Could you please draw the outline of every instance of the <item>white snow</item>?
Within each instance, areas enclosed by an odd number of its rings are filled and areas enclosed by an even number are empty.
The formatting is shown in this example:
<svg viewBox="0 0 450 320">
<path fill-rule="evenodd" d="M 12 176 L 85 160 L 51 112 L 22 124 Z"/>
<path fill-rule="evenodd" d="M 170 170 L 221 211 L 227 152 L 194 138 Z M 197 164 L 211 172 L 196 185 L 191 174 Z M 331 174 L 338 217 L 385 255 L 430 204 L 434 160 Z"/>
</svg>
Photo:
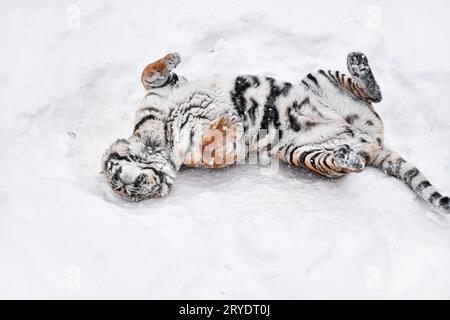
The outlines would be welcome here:
<svg viewBox="0 0 450 320">
<path fill-rule="evenodd" d="M 114 196 L 99 174 L 101 156 L 110 143 L 131 133 L 134 111 L 144 93 L 140 83 L 140 72 L 147 63 L 174 50 L 184 58 L 178 70 L 190 80 L 217 74 L 262 73 L 297 82 L 308 72 L 321 68 L 345 70 L 345 58 L 348 51 L 360 50 L 367 53 L 385 98 L 376 108 L 386 123 L 386 144 L 417 165 L 441 192 L 450 194 L 450 105 L 448 98 L 450 87 L 449 1 L 328 1 L 242 0 L 143 1 L 80 1 L 0 2 L 0 97 L 1 109 L 0 146 L 0 298 L 414 298 L 450 298 L 450 231 L 447 221 L 433 222 L 438 217 L 403 184 L 371 168 L 338 181 L 329 181 L 283 165 L 275 176 L 255 166 L 240 166 L 217 171 L 187 170 L 180 173 L 174 190 L 168 198 L 138 203 L 125 203 Z M 80 13 L 79 30 L 77 26 L 77 9 Z"/>
</svg>

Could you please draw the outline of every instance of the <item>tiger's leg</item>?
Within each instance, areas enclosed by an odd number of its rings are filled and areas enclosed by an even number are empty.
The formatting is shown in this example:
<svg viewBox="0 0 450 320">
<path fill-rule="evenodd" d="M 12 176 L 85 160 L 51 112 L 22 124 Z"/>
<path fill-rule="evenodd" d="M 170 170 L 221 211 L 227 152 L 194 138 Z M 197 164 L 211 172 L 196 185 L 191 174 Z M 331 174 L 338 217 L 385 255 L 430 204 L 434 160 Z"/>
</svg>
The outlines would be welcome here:
<svg viewBox="0 0 450 320">
<path fill-rule="evenodd" d="M 142 73 L 141 77 L 141 81 L 143 85 L 146 90 L 151 90 L 151 89 L 164 87 L 169 85 L 172 86 L 180 83 L 180 81 L 185 83 L 186 79 L 184 77 L 180 77 L 171 71 L 181 62 L 181 56 L 177 53 L 169 53 L 164 57 L 146 66 Z"/>
<path fill-rule="evenodd" d="M 362 53 L 356 52 L 348 53 L 347 60 L 347 67 L 351 75 L 351 76 L 342 73 L 338 71 L 328 71 L 320 70 L 316 72 L 308 74 L 302 81 L 303 84 L 317 93 L 321 93 L 326 88 L 321 81 L 323 78 L 336 87 L 344 89 L 349 93 L 365 102 L 376 103 L 382 101 L 382 94 L 369 65 L 367 57 Z"/>
<path fill-rule="evenodd" d="M 350 172 L 361 172 L 365 167 L 365 161 L 351 145 L 347 144 L 338 145 L 333 148 L 332 143 L 326 143 L 322 144 L 300 145 L 290 144 L 282 146 L 279 151 L 279 155 L 280 159 L 294 166 L 298 166 L 329 178 L 336 178 L 341 177 Z"/>
<path fill-rule="evenodd" d="M 351 63 L 348 64 L 355 67 L 349 67 L 356 76 L 359 72 L 360 77 L 358 82 L 351 76 L 343 74 L 338 71 L 328 71 L 320 70 L 309 74 L 301 81 L 308 91 L 311 103 L 325 106 L 337 112 L 346 122 L 360 131 L 366 133 L 372 138 L 370 142 L 375 142 L 381 146 L 384 138 L 384 127 L 380 117 L 373 107 L 372 102 L 377 102 L 381 100 L 381 94 L 370 69 L 367 63 L 367 59 L 364 55 L 357 53 L 350 53 L 348 58 Z M 359 64 L 354 61 L 358 60 Z"/>
</svg>

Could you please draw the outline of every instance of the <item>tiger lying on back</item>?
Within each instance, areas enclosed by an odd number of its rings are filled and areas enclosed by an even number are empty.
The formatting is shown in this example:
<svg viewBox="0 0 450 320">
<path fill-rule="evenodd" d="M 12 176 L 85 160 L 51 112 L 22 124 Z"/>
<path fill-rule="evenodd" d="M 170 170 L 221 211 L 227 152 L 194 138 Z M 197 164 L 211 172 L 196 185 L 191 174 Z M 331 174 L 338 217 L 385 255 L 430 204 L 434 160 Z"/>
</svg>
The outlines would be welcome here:
<svg viewBox="0 0 450 320">
<path fill-rule="evenodd" d="M 185 78 L 174 73 L 173 69 L 180 63 L 180 55 L 173 53 L 145 67 L 141 79 L 147 93 L 137 111 L 133 134 L 130 138 L 117 140 L 105 153 L 103 159 L 103 171 L 116 194 L 126 200 L 135 201 L 168 195 L 180 166 L 219 168 L 245 161 L 250 151 L 275 155 L 288 164 L 306 169 L 329 178 L 338 178 L 352 172 L 360 172 L 367 166 L 377 167 L 389 175 L 401 180 L 420 196 L 444 213 L 450 213 L 449 198 L 440 194 L 415 166 L 383 146 L 383 123 L 371 104 L 381 101 L 381 92 L 370 68 L 366 56 L 361 53 L 350 53 L 347 58 L 348 75 L 335 71 L 319 71 L 309 74 L 297 85 L 267 77 L 246 75 L 227 80 L 215 80 L 188 82 Z"/>
</svg>

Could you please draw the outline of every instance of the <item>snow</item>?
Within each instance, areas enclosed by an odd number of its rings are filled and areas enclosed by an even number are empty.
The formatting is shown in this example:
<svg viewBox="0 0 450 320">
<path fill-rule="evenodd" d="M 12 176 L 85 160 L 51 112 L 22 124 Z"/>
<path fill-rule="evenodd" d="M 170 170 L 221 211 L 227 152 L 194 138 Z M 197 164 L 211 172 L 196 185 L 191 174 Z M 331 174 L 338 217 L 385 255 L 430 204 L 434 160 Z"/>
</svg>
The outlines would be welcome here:
<svg viewBox="0 0 450 320">
<path fill-rule="evenodd" d="M 376 107 L 385 122 L 386 144 L 417 165 L 441 192 L 450 194 L 449 104 L 447 94 L 450 88 L 449 1 L 410 2 L 406 1 L 330 1 L 242 0 L 143 1 L 80 1 L 0 2 L 0 100 L 1 104 L 0 227 L 0 298 L 254 298 L 450 298 L 450 232 L 448 219 L 439 218 L 403 184 L 371 168 L 334 182 L 282 165 L 276 173 L 250 165 L 217 170 L 187 170 L 180 172 L 175 188 L 168 198 L 127 204 L 114 196 L 99 174 L 101 155 L 113 140 L 130 135 L 134 111 L 144 94 L 139 74 L 147 63 L 175 50 L 183 55 L 179 71 L 190 80 L 212 75 L 245 73 L 268 74 L 297 83 L 307 72 L 322 68 L 345 70 L 346 53 L 357 50 L 367 53 L 385 100 Z"/>
</svg>

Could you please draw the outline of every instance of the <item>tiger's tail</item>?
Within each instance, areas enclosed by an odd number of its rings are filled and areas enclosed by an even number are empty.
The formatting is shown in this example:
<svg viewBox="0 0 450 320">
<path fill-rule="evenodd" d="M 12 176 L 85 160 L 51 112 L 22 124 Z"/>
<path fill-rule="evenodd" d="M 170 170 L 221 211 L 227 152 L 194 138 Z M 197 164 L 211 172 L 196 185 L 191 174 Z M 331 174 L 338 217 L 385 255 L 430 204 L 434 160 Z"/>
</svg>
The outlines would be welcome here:
<svg viewBox="0 0 450 320">
<path fill-rule="evenodd" d="M 390 176 L 392 176 L 402 181 L 412 189 L 419 196 L 430 203 L 441 212 L 445 214 L 450 214 L 450 202 L 448 196 L 442 196 L 423 174 L 412 164 L 406 161 L 396 153 L 383 147 L 374 158 L 370 165 L 378 168 Z"/>
</svg>

